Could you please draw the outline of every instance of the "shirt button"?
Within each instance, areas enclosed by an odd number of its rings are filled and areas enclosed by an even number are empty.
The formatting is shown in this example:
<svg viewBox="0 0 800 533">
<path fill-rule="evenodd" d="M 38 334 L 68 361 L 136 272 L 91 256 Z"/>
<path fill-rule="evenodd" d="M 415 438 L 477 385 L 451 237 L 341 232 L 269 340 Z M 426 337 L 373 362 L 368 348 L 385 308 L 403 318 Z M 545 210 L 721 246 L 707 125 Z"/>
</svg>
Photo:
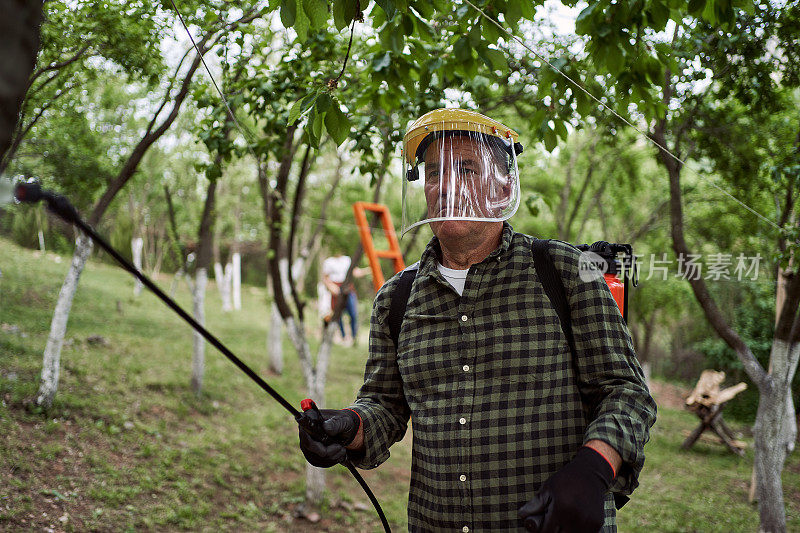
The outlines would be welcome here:
<svg viewBox="0 0 800 533">
<path fill-rule="evenodd" d="M 463 533 L 467 533 L 469 532 L 469 528 L 468 526 L 464 526 L 462 529 Z"/>
<path fill-rule="evenodd" d="M 465 482 L 467 478 L 466 475 L 462 475 L 464 474 L 460 475 L 459 479 L 461 480 L 459 481 Z"/>
<path fill-rule="evenodd" d="M 465 372 L 469 371 L 470 368 L 469 365 L 465 365 L 464 364 L 463 369 Z"/>
<path fill-rule="evenodd" d="M 467 315 L 462 315 L 461 317 L 461 321 L 464 322 L 466 322 L 468 319 Z"/>
<path fill-rule="evenodd" d="M 464 419 L 463 417 L 459 419 L 460 424 L 465 425 L 467 421 L 465 417 Z"/>
</svg>

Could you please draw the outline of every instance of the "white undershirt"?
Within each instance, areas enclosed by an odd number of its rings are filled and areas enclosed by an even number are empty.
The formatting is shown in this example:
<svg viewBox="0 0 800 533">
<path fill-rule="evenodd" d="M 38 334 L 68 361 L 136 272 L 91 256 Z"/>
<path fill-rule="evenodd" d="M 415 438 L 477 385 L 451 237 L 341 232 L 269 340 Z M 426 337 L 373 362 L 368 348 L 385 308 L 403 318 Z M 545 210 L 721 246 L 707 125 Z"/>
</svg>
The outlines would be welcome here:
<svg viewBox="0 0 800 533">
<path fill-rule="evenodd" d="M 447 280 L 460 296 L 464 293 L 463 292 L 468 271 L 468 269 L 462 270 L 450 269 L 437 262 L 437 267 L 442 276 Z"/>
</svg>

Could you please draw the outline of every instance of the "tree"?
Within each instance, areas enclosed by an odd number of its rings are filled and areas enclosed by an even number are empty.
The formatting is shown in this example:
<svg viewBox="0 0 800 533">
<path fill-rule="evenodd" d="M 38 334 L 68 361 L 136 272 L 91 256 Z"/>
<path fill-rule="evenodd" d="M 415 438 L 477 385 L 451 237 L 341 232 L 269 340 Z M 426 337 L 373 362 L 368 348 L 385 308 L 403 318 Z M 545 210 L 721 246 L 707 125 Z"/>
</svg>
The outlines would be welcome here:
<svg viewBox="0 0 800 533">
<path fill-rule="evenodd" d="M 2 11 L 5 15 L 3 23 L 4 43 L 0 51 L 0 55 L 5 58 L 0 69 L 0 162 L 4 158 L 12 143 L 12 135 L 19 118 L 19 112 L 25 92 L 26 82 L 34 68 L 40 43 L 40 28 L 43 1 L 1 0 Z M 0 166 L 0 173 L 4 170 Z"/>
<path fill-rule="evenodd" d="M 158 12 L 153 3 L 147 0 L 135 3 L 117 1 L 105 3 L 101 10 L 95 3 L 85 0 L 67 2 L 59 1 L 44 2 L 44 23 L 42 27 L 42 51 L 37 60 L 36 67 L 27 79 L 19 119 L 13 132 L 8 150 L 0 160 L 0 173 L 6 169 L 23 143 L 42 119 L 59 107 L 73 105 L 67 97 L 76 88 L 85 87 L 87 83 L 108 68 L 108 63 L 112 63 L 117 71 L 154 83 L 163 67 L 158 47 L 159 39 L 164 33 L 163 21 L 156 16 Z M 8 10 L 21 18 L 27 9 L 43 9 L 40 2 L 28 2 L 28 7 Z M 26 27 L 23 20 L 11 23 L 16 30 Z"/>
<path fill-rule="evenodd" d="M 241 24 L 245 24 L 253 20 L 257 13 L 254 8 L 231 21 L 221 19 L 218 26 L 205 32 L 197 42 L 197 49 L 187 67 L 183 68 L 184 61 L 190 54 L 188 50 L 179 64 L 174 75 L 172 82 L 168 84 L 158 106 L 136 144 L 131 151 L 114 178 L 106 184 L 99 198 L 94 204 L 87 221 L 91 225 L 96 225 L 100 220 L 117 194 L 133 176 L 147 151 L 171 126 L 177 117 L 184 102 L 189 95 L 193 77 L 201 63 L 203 55 L 215 46 L 222 34 Z M 60 362 L 60 354 L 73 297 L 82 271 L 92 247 L 91 243 L 85 236 L 81 235 L 77 238 L 75 250 L 69 271 L 59 294 L 43 359 L 42 379 L 36 401 L 38 405 L 49 408 L 57 391 Z M 179 84 L 177 90 L 173 86 L 176 80 Z"/>
<path fill-rule="evenodd" d="M 747 374 L 759 389 L 759 404 L 755 427 L 755 473 L 762 531 L 785 531 L 786 525 L 780 476 L 787 454 L 793 449 L 796 432 L 790 386 L 800 358 L 800 273 L 797 269 L 798 231 L 796 172 L 794 160 L 799 149 L 796 130 L 789 138 L 783 137 L 783 154 L 791 154 L 774 166 L 773 179 L 751 180 L 754 174 L 766 178 L 765 165 L 758 165 L 772 154 L 761 154 L 754 130 L 734 136 L 734 132 L 752 119 L 765 120 L 786 103 L 785 90 L 798 84 L 798 53 L 787 31 L 798 26 L 800 11 L 797 6 L 782 8 L 765 3 L 756 5 L 753 13 L 739 12 L 736 18 L 737 35 L 720 34 L 702 23 L 676 27 L 672 44 L 680 63 L 665 72 L 664 107 L 671 111 L 654 123 L 651 133 L 654 140 L 682 159 L 706 156 L 725 179 L 747 198 L 755 198 L 766 193 L 773 196 L 775 208 L 772 237 L 783 256 L 778 276 L 783 287 L 783 303 L 776 308 L 776 327 L 771 349 L 769 370 L 763 368 L 740 333 L 734 329 L 703 278 L 689 280 L 693 292 L 714 330 L 735 351 Z M 671 232 L 674 251 L 678 257 L 689 257 L 692 251 L 685 235 L 681 182 L 683 164 L 661 149 L 657 156 L 669 175 Z M 704 77 L 706 69 L 713 73 L 709 87 L 703 92 L 692 91 L 686 83 Z M 699 58 L 701 70 L 691 69 L 688 64 Z M 739 156 L 731 163 L 730 152 Z M 770 42 L 778 43 L 770 52 Z"/>
</svg>

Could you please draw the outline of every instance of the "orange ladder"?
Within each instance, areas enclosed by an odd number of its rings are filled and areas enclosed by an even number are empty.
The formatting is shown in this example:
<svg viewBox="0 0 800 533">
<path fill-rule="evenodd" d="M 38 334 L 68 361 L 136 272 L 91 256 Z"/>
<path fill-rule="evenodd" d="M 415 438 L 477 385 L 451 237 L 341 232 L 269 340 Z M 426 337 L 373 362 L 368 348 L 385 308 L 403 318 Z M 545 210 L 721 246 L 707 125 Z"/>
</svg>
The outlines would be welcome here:
<svg viewBox="0 0 800 533">
<path fill-rule="evenodd" d="M 376 293 L 385 282 L 380 264 L 379 259 L 392 259 L 395 273 L 402 271 L 405 267 L 397 236 L 395 232 L 387 205 L 359 201 L 353 204 L 353 210 L 359 230 L 362 246 L 368 258 L 372 275 L 373 283 Z M 389 250 L 375 250 L 369 224 L 367 220 L 366 211 L 370 211 L 379 214 L 384 233 L 389 244 Z"/>
</svg>

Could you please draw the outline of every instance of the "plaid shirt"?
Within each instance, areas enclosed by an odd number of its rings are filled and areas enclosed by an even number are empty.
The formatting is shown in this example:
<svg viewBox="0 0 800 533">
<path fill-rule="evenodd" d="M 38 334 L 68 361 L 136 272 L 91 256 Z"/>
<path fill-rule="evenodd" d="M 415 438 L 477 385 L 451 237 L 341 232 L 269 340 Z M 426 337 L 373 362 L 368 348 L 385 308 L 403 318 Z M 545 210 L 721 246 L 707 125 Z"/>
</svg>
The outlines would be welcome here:
<svg viewBox="0 0 800 533">
<path fill-rule="evenodd" d="M 389 280 L 376 295 L 371 321 L 370 352 L 363 385 L 352 408 L 360 414 L 364 425 L 365 453 L 355 461 L 358 468 L 373 469 L 389 457 L 389 446 L 403 438 L 410 416 L 413 426 L 412 467 L 408 511 L 410 531 L 474 531 L 524 530 L 516 510 L 535 495 L 541 484 L 573 457 L 582 444 L 595 438 L 606 442 L 619 452 L 624 462 L 611 490 L 628 494 L 635 488 L 644 460 L 643 448 L 655 419 L 656 408 L 637 362 L 628 331 L 605 281 L 582 282 L 578 276 L 578 249 L 554 240 L 550 252 L 568 295 L 577 357 L 572 357 L 557 315 L 538 280 L 532 259 L 532 237 L 517 233 L 505 222 L 500 246 L 483 261 L 470 267 L 462 297 L 455 292 L 436 267 L 441 250 L 434 236 L 421 256 L 396 349 L 387 324 L 390 301 L 400 275 Z M 603 531 L 616 531 L 613 497 L 610 492 L 605 501 L 606 517 Z"/>
</svg>

